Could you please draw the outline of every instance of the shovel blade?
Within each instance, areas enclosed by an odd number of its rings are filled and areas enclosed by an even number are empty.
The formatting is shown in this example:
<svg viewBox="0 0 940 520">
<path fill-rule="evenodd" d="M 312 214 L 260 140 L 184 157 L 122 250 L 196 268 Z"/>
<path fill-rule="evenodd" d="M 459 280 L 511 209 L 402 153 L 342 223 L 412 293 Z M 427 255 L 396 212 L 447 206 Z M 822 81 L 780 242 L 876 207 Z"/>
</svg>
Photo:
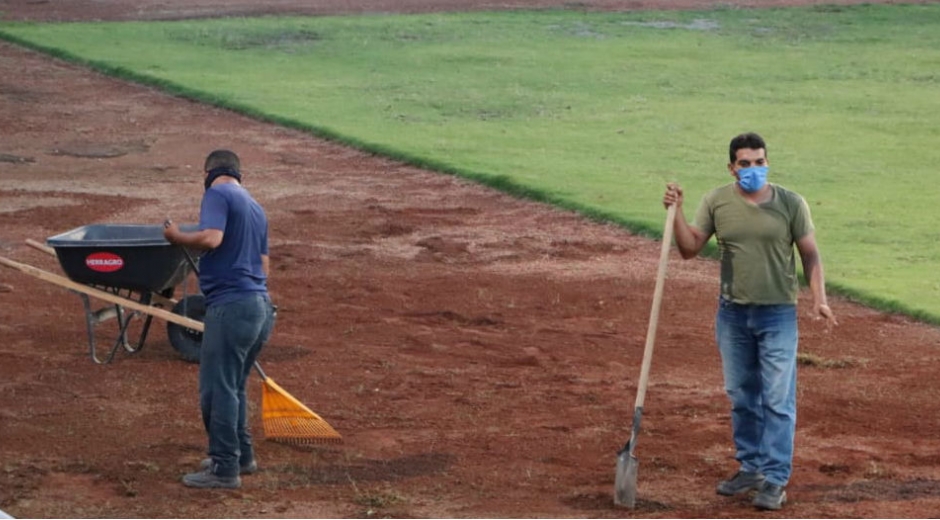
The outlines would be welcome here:
<svg viewBox="0 0 940 520">
<path fill-rule="evenodd" d="M 635 456 L 631 455 L 628 451 L 624 450 L 618 455 L 615 479 L 615 488 L 614 499 L 615 505 L 631 509 L 635 508 L 636 498 L 637 476 L 639 462 Z"/>
</svg>

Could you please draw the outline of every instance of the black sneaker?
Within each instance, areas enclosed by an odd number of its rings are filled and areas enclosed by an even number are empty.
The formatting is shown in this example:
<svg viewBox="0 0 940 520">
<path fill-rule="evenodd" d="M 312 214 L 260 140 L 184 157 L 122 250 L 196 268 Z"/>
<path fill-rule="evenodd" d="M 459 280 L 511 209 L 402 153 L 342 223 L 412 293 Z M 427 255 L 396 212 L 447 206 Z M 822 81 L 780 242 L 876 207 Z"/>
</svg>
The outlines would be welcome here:
<svg viewBox="0 0 940 520">
<path fill-rule="evenodd" d="M 760 490 L 765 480 L 764 475 L 759 472 L 752 472 L 740 470 L 729 479 L 719 483 L 716 490 L 719 495 L 730 496 L 741 494 L 756 490 Z"/>
<path fill-rule="evenodd" d="M 780 510 L 786 502 L 787 495 L 784 487 L 776 484 L 765 482 L 753 500 L 753 505 L 759 509 L 770 510 Z"/>
<path fill-rule="evenodd" d="M 197 472 L 185 475 L 182 479 L 182 483 L 187 487 L 202 488 L 218 488 L 235 489 L 241 487 L 241 480 L 239 476 L 228 477 L 220 476 L 215 473 L 216 466 L 213 464 L 209 467 Z"/>
<path fill-rule="evenodd" d="M 248 464 L 240 466 L 240 475 L 249 475 L 254 473 L 258 471 L 257 460 L 253 460 Z M 213 463 L 213 459 L 209 458 L 205 458 L 200 462 L 200 466 L 203 470 L 211 467 Z"/>
</svg>

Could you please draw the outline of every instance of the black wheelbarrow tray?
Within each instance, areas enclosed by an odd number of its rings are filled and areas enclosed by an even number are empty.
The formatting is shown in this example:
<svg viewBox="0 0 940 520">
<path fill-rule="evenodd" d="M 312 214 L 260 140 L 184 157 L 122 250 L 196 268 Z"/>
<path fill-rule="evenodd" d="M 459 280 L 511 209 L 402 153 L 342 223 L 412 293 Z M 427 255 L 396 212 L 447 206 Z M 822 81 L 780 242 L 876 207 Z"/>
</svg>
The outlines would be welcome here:
<svg viewBox="0 0 940 520">
<path fill-rule="evenodd" d="M 28 239 L 28 245 L 56 257 L 68 278 L 0 256 L 0 264 L 77 292 L 82 300 L 86 317 L 90 357 L 98 364 L 110 363 L 119 347 L 130 353 L 137 352 L 143 347 L 153 316 L 167 321 L 167 332 L 171 344 L 186 361 L 197 362 L 203 328 L 204 302 L 201 294 L 186 295 L 184 282 L 194 268 L 192 257 L 183 247 L 171 244 L 164 239 L 162 225 L 108 224 L 94 224 L 80 227 L 47 239 L 47 246 Z M 95 338 L 95 325 L 116 318 L 119 336 L 106 356 L 98 357 Z M 135 318 L 143 319 L 138 340 L 133 345 L 128 339 L 128 327 Z M 90 297 L 107 302 L 106 306 L 94 310 Z M 183 285 L 183 297 L 178 301 L 172 297 L 178 285 Z M 194 230 L 196 226 L 188 225 L 183 230 Z"/>
</svg>

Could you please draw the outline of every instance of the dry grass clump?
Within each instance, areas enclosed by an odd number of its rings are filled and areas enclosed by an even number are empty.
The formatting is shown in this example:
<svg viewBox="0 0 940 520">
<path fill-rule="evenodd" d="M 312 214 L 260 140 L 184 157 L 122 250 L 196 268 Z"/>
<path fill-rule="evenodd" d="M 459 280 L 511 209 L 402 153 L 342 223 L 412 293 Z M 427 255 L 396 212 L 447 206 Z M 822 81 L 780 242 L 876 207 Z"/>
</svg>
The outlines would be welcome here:
<svg viewBox="0 0 940 520">
<path fill-rule="evenodd" d="M 858 358 L 849 357 L 837 359 L 829 359 L 810 353 L 798 353 L 797 358 L 798 365 L 820 368 L 830 368 L 839 369 L 859 367 L 867 364 L 867 360 Z"/>
</svg>

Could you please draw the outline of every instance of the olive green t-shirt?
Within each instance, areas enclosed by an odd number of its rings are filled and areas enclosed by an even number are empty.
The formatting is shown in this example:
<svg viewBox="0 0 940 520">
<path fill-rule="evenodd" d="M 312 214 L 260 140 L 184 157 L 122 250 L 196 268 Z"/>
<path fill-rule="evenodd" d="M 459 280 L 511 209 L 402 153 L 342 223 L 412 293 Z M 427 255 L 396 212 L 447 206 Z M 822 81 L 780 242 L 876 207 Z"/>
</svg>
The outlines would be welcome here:
<svg viewBox="0 0 940 520">
<path fill-rule="evenodd" d="M 720 252 L 721 272 L 721 294 L 724 298 L 740 304 L 777 304 L 796 303 L 799 289 L 796 267 L 795 241 L 814 231 L 809 208 L 803 196 L 771 183 L 772 198 L 759 206 L 748 202 L 736 191 L 733 183 L 717 188 L 705 195 L 695 217 L 694 225 L 707 234 L 716 236 Z"/>
</svg>

